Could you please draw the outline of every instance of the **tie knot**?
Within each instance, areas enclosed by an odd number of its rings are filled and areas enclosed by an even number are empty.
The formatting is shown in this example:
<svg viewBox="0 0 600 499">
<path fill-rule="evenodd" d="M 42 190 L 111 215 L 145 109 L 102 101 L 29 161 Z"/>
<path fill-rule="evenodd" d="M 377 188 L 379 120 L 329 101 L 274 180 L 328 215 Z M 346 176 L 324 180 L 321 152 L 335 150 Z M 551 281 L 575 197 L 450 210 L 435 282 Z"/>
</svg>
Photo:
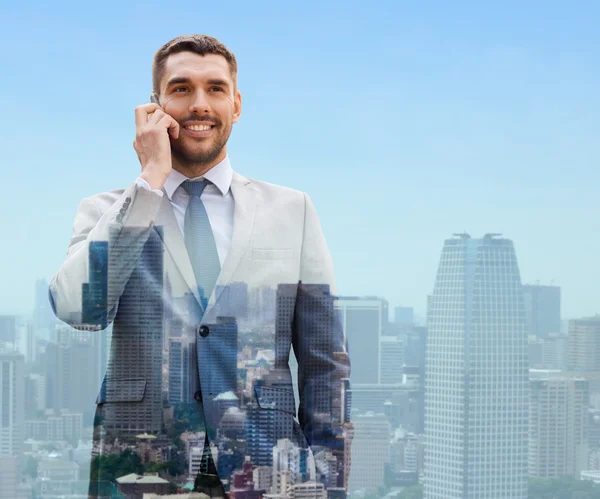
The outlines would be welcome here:
<svg viewBox="0 0 600 499">
<path fill-rule="evenodd" d="M 187 193 L 191 196 L 195 196 L 200 197 L 204 189 L 208 183 L 207 179 L 203 179 L 198 181 L 185 180 L 181 185 Z"/>
</svg>

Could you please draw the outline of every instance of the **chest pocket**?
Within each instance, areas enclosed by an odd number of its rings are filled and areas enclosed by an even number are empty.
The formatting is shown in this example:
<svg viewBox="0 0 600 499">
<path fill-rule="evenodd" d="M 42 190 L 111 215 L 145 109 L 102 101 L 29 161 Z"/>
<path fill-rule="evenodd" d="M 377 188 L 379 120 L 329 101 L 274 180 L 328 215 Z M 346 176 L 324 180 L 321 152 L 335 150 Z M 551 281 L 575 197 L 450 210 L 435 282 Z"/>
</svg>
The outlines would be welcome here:
<svg viewBox="0 0 600 499">
<path fill-rule="evenodd" d="M 289 259 L 293 258 L 293 252 L 292 248 L 253 248 L 252 253 L 252 260 L 272 260 Z"/>
</svg>

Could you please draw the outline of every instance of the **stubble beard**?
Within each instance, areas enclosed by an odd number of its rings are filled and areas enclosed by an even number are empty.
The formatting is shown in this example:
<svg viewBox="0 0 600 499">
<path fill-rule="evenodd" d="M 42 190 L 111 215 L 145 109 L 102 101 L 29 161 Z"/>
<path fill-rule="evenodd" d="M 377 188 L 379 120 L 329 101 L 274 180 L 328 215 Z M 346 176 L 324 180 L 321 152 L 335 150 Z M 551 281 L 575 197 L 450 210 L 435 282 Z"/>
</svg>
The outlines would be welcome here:
<svg viewBox="0 0 600 499">
<path fill-rule="evenodd" d="M 171 139 L 171 151 L 173 158 L 181 168 L 191 173 L 203 170 L 209 167 L 214 166 L 214 162 L 221 153 L 227 142 L 232 129 L 230 127 L 225 133 L 213 138 L 211 146 L 208 150 L 195 152 L 190 151 L 175 140 Z"/>
</svg>

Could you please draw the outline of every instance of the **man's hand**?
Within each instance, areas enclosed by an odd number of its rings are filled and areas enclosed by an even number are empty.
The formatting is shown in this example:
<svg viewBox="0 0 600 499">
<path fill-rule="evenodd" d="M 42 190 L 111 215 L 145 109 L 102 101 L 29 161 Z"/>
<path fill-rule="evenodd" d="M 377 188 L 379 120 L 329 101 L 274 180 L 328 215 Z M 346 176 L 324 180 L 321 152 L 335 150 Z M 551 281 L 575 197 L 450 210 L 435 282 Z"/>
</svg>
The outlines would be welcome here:
<svg viewBox="0 0 600 499">
<path fill-rule="evenodd" d="M 142 169 L 141 177 L 148 182 L 152 189 L 161 189 L 172 169 L 171 148 L 169 134 L 174 138 L 179 138 L 179 125 L 176 120 L 164 112 L 159 105 L 151 103 L 138 106 L 135 109 L 136 135 L 133 146 L 138 156 Z"/>
</svg>

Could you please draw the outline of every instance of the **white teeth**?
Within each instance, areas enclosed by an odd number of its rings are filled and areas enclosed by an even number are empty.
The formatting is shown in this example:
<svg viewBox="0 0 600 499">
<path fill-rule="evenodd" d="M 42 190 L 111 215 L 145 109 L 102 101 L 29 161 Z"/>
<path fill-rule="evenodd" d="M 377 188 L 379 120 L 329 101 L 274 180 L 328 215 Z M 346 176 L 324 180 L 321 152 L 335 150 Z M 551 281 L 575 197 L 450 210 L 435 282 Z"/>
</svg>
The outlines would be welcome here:
<svg viewBox="0 0 600 499">
<path fill-rule="evenodd" d="M 203 131 L 208 130 L 212 127 L 209 125 L 189 125 L 191 126 L 187 126 L 184 128 L 194 131 Z"/>
</svg>

